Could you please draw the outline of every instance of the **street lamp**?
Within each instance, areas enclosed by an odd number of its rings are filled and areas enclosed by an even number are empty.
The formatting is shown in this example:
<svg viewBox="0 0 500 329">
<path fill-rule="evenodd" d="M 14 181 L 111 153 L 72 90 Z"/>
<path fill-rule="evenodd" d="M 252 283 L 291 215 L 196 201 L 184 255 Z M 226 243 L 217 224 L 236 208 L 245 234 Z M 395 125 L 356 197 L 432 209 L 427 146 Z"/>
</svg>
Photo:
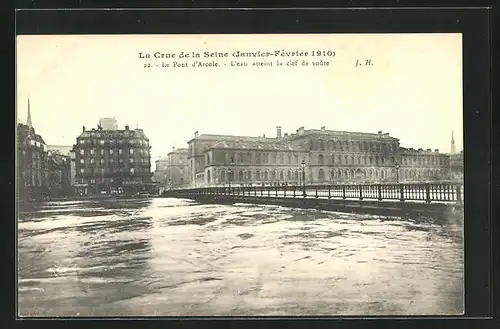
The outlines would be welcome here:
<svg viewBox="0 0 500 329">
<path fill-rule="evenodd" d="M 305 169 L 306 164 L 304 159 L 301 163 L 302 171 L 303 190 L 303 196 L 305 197 L 307 196 L 306 191 L 305 178 L 306 180 Z"/>
<path fill-rule="evenodd" d="M 396 172 L 396 183 L 399 183 L 399 170 L 400 166 L 398 162 L 396 162 L 394 168 L 395 166 Z"/>
</svg>

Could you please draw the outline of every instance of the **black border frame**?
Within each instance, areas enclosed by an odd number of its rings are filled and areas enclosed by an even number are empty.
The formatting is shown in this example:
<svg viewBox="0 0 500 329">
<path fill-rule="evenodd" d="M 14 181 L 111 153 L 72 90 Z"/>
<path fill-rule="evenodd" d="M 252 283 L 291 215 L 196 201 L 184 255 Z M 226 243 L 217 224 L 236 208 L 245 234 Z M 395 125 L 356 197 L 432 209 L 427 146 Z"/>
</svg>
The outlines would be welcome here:
<svg viewBox="0 0 500 329">
<path fill-rule="evenodd" d="M 464 150 L 465 182 L 465 254 L 466 316 L 477 320 L 493 316 L 492 285 L 492 225 L 491 216 L 492 202 L 490 185 L 492 177 L 491 111 L 491 12 L 486 8 L 416 8 L 326 9 L 316 10 L 312 8 L 292 9 L 183 9 L 129 9 L 107 10 L 20 10 L 15 13 L 16 34 L 129 34 L 248 33 L 407 33 L 459 32 L 463 34 Z M 263 325 L 273 321 L 273 325 L 290 325 L 307 321 L 306 326 L 340 324 L 345 327 L 361 323 L 373 325 L 380 320 L 383 326 L 391 325 L 398 326 L 408 324 L 395 317 L 372 317 L 377 321 L 363 320 L 359 317 L 333 318 L 318 317 L 315 321 L 298 318 L 281 318 L 276 322 L 265 317 L 255 325 Z M 232 324 L 245 325 L 238 320 L 226 321 L 218 317 L 208 321 L 195 318 L 175 325 L 215 325 Z M 26 326 L 52 326 L 57 324 L 51 321 L 23 320 L 16 323 Z M 431 321 L 439 321 L 434 317 L 416 317 L 422 326 Z M 439 324 L 456 327 L 459 320 L 445 317 L 446 321 Z M 137 320 L 124 320 L 121 325 L 145 325 Z M 477 327 L 476 320 L 469 321 L 470 326 Z M 94 319 L 83 323 L 95 325 Z M 15 308 L 9 316 L 15 315 Z M 115 322 L 105 321 L 111 325 Z"/>
</svg>

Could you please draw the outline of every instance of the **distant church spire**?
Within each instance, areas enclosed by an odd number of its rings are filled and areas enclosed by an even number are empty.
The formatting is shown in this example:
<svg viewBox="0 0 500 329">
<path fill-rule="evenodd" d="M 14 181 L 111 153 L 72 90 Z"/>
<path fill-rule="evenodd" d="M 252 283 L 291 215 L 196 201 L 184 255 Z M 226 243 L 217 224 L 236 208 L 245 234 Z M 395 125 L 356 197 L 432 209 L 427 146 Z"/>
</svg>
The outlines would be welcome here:
<svg viewBox="0 0 500 329">
<path fill-rule="evenodd" d="M 30 100 L 28 97 L 28 102 L 27 119 L 27 124 L 31 130 L 32 127 L 32 122 L 30 108 Z"/>
<path fill-rule="evenodd" d="M 456 153 L 456 149 L 454 137 L 454 132 L 452 131 L 451 143 L 451 147 L 450 150 L 451 154 L 455 154 Z"/>
</svg>

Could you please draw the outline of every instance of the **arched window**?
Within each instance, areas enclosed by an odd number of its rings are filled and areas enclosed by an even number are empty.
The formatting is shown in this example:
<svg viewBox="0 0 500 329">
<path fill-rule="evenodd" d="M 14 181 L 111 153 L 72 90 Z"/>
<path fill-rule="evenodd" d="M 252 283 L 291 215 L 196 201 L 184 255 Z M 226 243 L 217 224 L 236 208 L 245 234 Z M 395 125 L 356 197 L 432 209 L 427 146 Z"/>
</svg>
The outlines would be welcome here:
<svg viewBox="0 0 500 329">
<path fill-rule="evenodd" d="M 261 174 L 260 170 L 257 170 L 255 175 L 255 179 L 258 181 L 262 180 L 261 179 Z"/>
<path fill-rule="evenodd" d="M 292 160 L 292 158 L 290 154 L 288 154 L 287 157 L 287 164 L 291 164 Z"/>
<path fill-rule="evenodd" d="M 276 170 L 273 170 L 271 175 L 271 179 L 274 183 L 275 180 L 276 182 L 277 174 Z"/>
<path fill-rule="evenodd" d="M 220 174 L 221 178 L 221 182 L 225 182 L 226 180 L 226 173 L 225 169 L 222 169 Z"/>
<path fill-rule="evenodd" d="M 334 150 L 335 148 L 335 144 L 333 140 L 331 140 L 328 142 L 329 150 Z"/>
<path fill-rule="evenodd" d="M 267 170 L 264 172 L 264 181 L 269 181 L 269 174 Z"/>
<path fill-rule="evenodd" d="M 319 148 L 320 150 L 324 150 L 325 149 L 325 145 L 323 140 L 320 139 L 319 142 Z"/>
<path fill-rule="evenodd" d="M 280 163 L 283 164 L 284 164 L 284 155 L 282 154 L 280 154 Z"/>
<path fill-rule="evenodd" d="M 356 173 L 354 169 L 352 169 L 351 172 L 351 177 L 354 178 L 356 177 Z"/>
<path fill-rule="evenodd" d="M 331 161 L 330 159 L 332 165 L 336 164 L 335 163 L 335 157 L 332 153 L 331 157 Z"/>
<path fill-rule="evenodd" d="M 211 172 L 209 169 L 207 172 L 207 183 L 209 183 L 210 185 L 211 179 Z"/>
<path fill-rule="evenodd" d="M 249 152 L 247 154 L 247 163 L 251 164 L 252 162 L 252 154 L 253 153 Z"/>
<path fill-rule="evenodd" d="M 318 155 L 318 163 L 319 165 L 323 165 L 324 163 L 324 158 L 322 154 Z"/>
<path fill-rule="evenodd" d="M 258 151 L 256 154 L 256 163 L 259 164 L 261 163 L 261 155 Z"/>
<path fill-rule="evenodd" d="M 337 172 L 337 176 L 340 180 L 341 179 L 343 175 L 342 176 L 342 171 L 339 169 Z"/>
<path fill-rule="evenodd" d="M 283 171 L 280 171 L 280 175 L 279 178 L 280 182 L 283 182 L 284 180 L 284 176 Z"/>
<path fill-rule="evenodd" d="M 337 141 L 336 144 L 336 149 L 342 151 L 343 151 L 343 145 L 341 141 Z"/>
<path fill-rule="evenodd" d="M 242 170 L 240 170 L 239 173 L 238 177 L 239 181 L 243 181 L 244 179 L 244 175 Z"/>
<path fill-rule="evenodd" d="M 335 177 L 335 172 L 333 169 L 330 173 L 330 180 L 332 180 L 333 181 Z"/>
<path fill-rule="evenodd" d="M 350 164 L 354 164 L 353 165 L 355 164 L 355 160 L 354 156 L 351 156 L 351 160 Z"/>
<path fill-rule="evenodd" d="M 287 180 L 290 181 L 292 180 L 292 173 L 290 169 L 287 174 Z"/>
<path fill-rule="evenodd" d="M 252 179 L 252 175 L 251 171 L 248 171 L 247 174 L 247 180 L 251 181 Z"/>
<path fill-rule="evenodd" d="M 318 180 L 320 181 L 324 181 L 325 179 L 324 171 L 323 169 L 319 169 L 318 176 Z"/>
<path fill-rule="evenodd" d="M 344 163 L 347 164 L 349 164 L 349 158 L 346 154 L 344 158 Z"/>
<path fill-rule="evenodd" d="M 299 173 L 297 169 L 295 172 L 295 179 L 294 177 L 295 181 L 297 181 L 299 180 Z"/>
<path fill-rule="evenodd" d="M 339 154 L 337 157 L 337 164 L 342 164 L 341 157 Z"/>
<path fill-rule="evenodd" d="M 376 156 L 375 158 L 376 164 L 379 164 L 380 159 L 379 156 Z"/>
</svg>

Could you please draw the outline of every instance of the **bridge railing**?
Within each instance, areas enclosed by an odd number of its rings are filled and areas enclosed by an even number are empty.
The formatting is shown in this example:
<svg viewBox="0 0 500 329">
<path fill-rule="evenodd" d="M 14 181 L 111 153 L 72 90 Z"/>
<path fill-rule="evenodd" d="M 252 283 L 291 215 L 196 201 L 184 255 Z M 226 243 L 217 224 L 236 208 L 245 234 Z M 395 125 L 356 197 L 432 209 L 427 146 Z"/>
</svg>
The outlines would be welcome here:
<svg viewBox="0 0 500 329">
<path fill-rule="evenodd" d="M 169 197 L 187 198 L 201 196 L 265 197 L 295 198 L 347 199 L 388 201 L 395 200 L 403 202 L 407 201 L 432 203 L 433 202 L 446 202 L 463 203 L 463 185 L 460 183 L 414 183 L 412 184 L 373 184 L 351 185 L 313 185 L 301 186 L 297 185 L 285 186 L 213 187 L 198 188 L 166 191 L 163 195 Z"/>
</svg>

